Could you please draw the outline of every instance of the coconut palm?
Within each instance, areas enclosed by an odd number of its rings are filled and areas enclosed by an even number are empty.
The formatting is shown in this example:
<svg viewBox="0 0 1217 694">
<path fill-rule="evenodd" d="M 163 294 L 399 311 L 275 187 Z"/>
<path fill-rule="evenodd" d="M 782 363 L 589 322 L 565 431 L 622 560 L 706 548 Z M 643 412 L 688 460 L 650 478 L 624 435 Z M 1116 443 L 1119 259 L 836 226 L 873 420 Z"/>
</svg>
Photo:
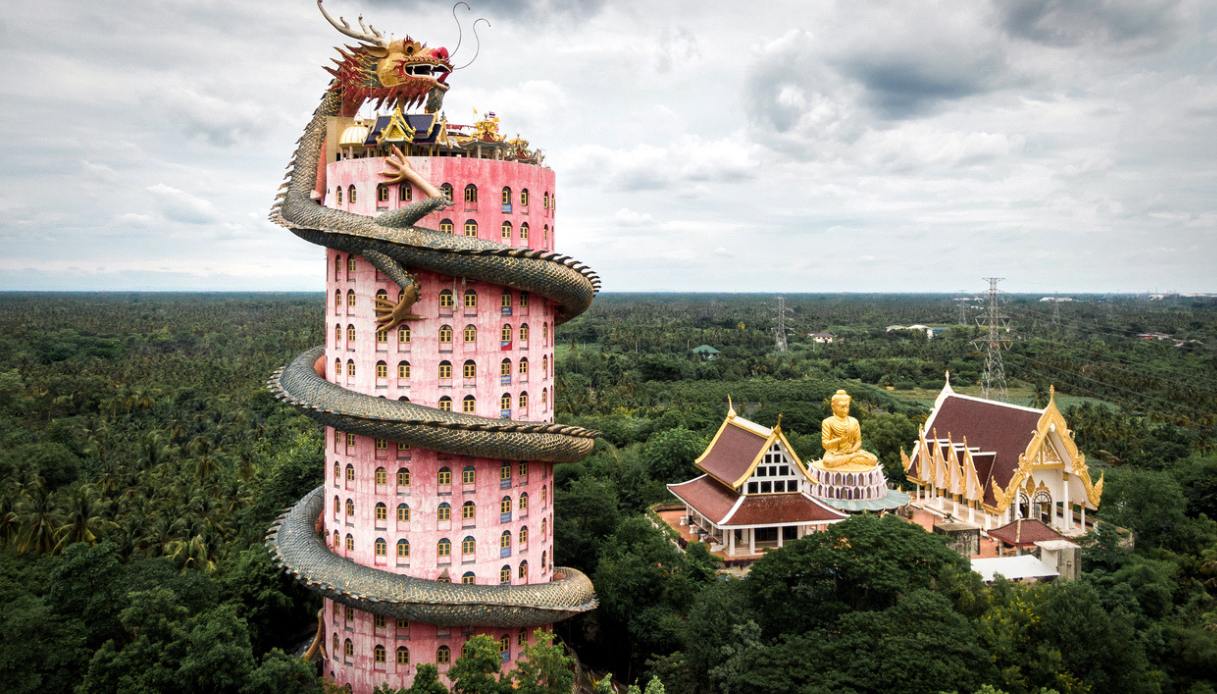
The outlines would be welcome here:
<svg viewBox="0 0 1217 694">
<path fill-rule="evenodd" d="M 36 479 L 25 490 L 24 498 L 19 502 L 17 510 L 19 529 L 17 544 L 18 551 L 23 553 L 32 552 L 43 554 L 53 551 L 57 542 L 56 533 L 60 523 L 53 496 L 40 479 Z"/>
<path fill-rule="evenodd" d="M 196 535 L 189 540 L 172 540 L 166 547 L 166 556 L 175 562 L 183 572 L 189 569 L 199 569 L 209 573 L 215 572 L 216 564 L 211 555 L 211 550 L 201 535 Z"/>
<path fill-rule="evenodd" d="M 68 545 L 78 542 L 94 544 L 101 533 L 115 525 L 103 517 L 104 504 L 99 502 L 95 490 L 88 485 L 81 484 L 72 489 L 63 508 L 64 514 L 63 522 L 56 530 L 56 544 L 53 551 L 60 552 Z"/>
</svg>

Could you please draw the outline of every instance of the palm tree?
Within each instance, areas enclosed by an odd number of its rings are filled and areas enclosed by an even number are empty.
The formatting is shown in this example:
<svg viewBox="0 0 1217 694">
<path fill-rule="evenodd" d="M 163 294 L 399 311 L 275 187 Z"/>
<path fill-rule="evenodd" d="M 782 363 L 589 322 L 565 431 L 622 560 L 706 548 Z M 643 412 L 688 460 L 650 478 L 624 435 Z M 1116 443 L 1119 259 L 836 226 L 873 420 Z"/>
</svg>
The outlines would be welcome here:
<svg viewBox="0 0 1217 694">
<path fill-rule="evenodd" d="M 53 496 L 40 479 L 35 479 L 26 489 L 24 497 L 18 506 L 18 521 L 20 528 L 18 539 L 18 552 L 33 552 L 41 554 L 52 552 L 56 545 L 56 531 L 59 525 L 59 518 L 55 506 Z"/>
<path fill-rule="evenodd" d="M 10 543 L 16 537 L 19 527 L 17 509 L 17 505 L 13 494 L 5 493 L 0 498 L 0 546 L 4 546 Z"/>
<path fill-rule="evenodd" d="M 211 557 L 210 549 L 200 534 L 196 535 L 189 540 L 172 540 L 166 547 L 166 555 L 178 564 L 180 570 L 184 572 L 189 569 L 200 569 L 208 573 L 214 572 L 216 568 L 216 563 Z"/>
<path fill-rule="evenodd" d="M 99 534 L 115 525 L 103 517 L 103 504 L 98 501 L 95 490 L 88 485 L 80 484 L 73 489 L 64 507 L 65 517 L 64 521 L 56 530 L 57 541 L 53 551 L 59 552 L 69 545 L 78 542 L 93 544 L 97 541 Z"/>
</svg>

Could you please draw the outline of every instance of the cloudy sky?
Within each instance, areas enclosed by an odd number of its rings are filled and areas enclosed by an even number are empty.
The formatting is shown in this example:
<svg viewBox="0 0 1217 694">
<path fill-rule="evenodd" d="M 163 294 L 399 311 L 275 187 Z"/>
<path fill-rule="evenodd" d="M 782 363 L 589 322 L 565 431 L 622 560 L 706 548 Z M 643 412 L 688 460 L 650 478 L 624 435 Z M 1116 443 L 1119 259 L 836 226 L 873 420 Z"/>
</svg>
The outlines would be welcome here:
<svg viewBox="0 0 1217 694">
<path fill-rule="evenodd" d="M 597 269 L 608 291 L 948 291 L 983 288 L 982 275 L 1005 275 L 1008 291 L 1217 291 L 1217 2 L 1145 0 L 1011 0 L 999 2 L 574 2 L 472 0 L 475 13 L 489 18 L 477 63 L 454 76 L 445 104 L 450 121 L 470 120 L 473 108 L 497 111 L 507 129 L 542 147 L 559 178 L 559 247 Z M 0 289 L 123 289 L 316 290 L 323 285 L 321 250 L 264 221 L 284 165 L 328 78 L 321 69 L 339 38 L 309 0 L 91 2 L 45 0 L 8 4 L 0 20 L 3 158 L 0 174 Z M 457 34 L 448 3 L 383 0 L 327 0 L 334 14 L 364 14 L 380 28 L 453 48 Z"/>
</svg>

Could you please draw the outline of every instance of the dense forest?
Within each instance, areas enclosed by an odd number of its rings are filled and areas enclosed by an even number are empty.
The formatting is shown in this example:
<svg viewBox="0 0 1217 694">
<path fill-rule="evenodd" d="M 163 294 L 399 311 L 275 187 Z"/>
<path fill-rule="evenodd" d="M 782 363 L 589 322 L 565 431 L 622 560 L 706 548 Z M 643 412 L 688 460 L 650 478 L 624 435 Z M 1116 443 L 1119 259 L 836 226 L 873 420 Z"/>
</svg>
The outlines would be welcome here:
<svg viewBox="0 0 1217 694">
<path fill-rule="evenodd" d="M 556 561 L 585 570 L 596 583 L 601 609 L 558 626 L 559 647 L 540 646 L 520 671 L 492 677 L 496 663 L 474 646 L 456 663 L 459 691 L 533 690 L 572 659 L 619 682 L 672 692 L 1213 692 L 1217 678 L 1217 448 L 1217 300 L 1086 295 L 1057 304 L 1006 296 L 1005 363 L 1011 401 L 1043 404 L 1052 385 L 1082 448 L 1107 477 L 1098 531 L 1086 542 L 1082 580 L 1037 586 L 985 585 L 940 540 L 894 518 L 860 516 L 770 553 L 744 580 L 724 579 L 701 544 L 680 552 L 652 521 L 647 508 L 668 497 L 663 485 L 692 477 L 691 463 L 723 416 L 728 395 L 747 417 L 769 425 L 779 416 L 801 456 L 818 455 L 818 424 L 836 387 L 850 389 L 867 444 L 899 481 L 899 448 L 908 446 L 949 369 L 954 388 L 976 394 L 984 365 L 978 303 L 940 295 L 787 295 L 790 350 L 774 350 L 774 297 L 757 295 L 619 295 L 601 295 L 593 309 L 558 330 L 558 419 L 604 432 L 592 456 L 557 469 Z M 273 400 L 262 387 L 270 372 L 322 338 L 320 295 L 8 295 L 0 296 L 0 619 L 0 673 L 7 691 L 161 691 L 222 692 L 321 691 L 315 674 L 296 654 L 315 630 L 315 600 L 273 569 L 260 539 L 275 514 L 321 481 L 321 435 L 314 424 Z M 886 327 L 911 324 L 944 328 L 933 337 Z M 410 691 L 445 691 L 428 673 Z M 691 350 L 705 343 L 719 352 L 705 360 Z M 807 333 L 827 331 L 835 341 L 817 345 Z"/>
</svg>

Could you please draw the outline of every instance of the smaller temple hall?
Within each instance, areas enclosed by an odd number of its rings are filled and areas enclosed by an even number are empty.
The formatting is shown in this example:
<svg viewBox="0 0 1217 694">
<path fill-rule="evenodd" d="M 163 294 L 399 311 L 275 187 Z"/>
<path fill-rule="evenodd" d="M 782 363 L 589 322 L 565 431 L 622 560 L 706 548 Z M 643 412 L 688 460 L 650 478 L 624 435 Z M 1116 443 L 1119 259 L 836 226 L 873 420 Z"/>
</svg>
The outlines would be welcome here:
<svg viewBox="0 0 1217 694">
<path fill-rule="evenodd" d="M 757 558 L 764 550 L 781 547 L 783 543 L 824 529 L 830 524 L 843 520 L 848 516 L 810 495 L 814 479 L 782 432 L 779 420 L 771 429 L 741 417 L 729 406 L 727 415 L 708 446 L 693 464 L 704 474 L 686 482 L 668 485 L 670 492 L 685 505 L 685 512 L 681 522 L 693 536 L 708 544 L 712 552 L 722 553 L 728 558 Z"/>
</svg>

